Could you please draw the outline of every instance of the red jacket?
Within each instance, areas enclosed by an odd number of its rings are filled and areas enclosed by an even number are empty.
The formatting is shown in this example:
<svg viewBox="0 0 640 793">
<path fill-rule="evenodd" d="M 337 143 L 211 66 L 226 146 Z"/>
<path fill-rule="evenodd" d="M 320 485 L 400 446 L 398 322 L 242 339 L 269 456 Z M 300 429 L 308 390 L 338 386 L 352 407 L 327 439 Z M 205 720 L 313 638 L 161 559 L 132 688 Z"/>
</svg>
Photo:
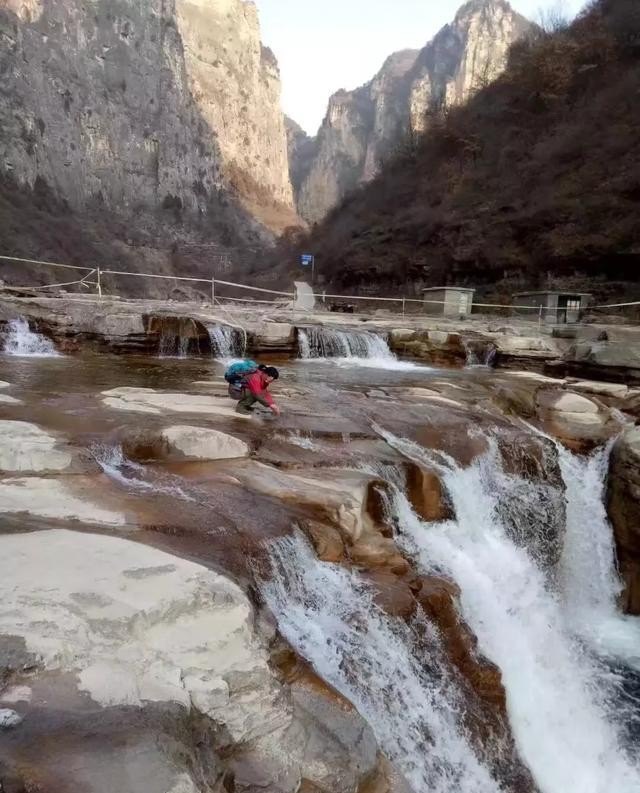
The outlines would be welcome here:
<svg viewBox="0 0 640 793">
<path fill-rule="evenodd" d="M 274 402 L 272 395 L 268 391 L 269 382 L 267 382 L 267 375 L 260 371 L 257 371 L 252 374 L 245 377 L 243 380 L 245 386 L 254 397 L 263 404 L 269 407 L 273 406 Z"/>
</svg>

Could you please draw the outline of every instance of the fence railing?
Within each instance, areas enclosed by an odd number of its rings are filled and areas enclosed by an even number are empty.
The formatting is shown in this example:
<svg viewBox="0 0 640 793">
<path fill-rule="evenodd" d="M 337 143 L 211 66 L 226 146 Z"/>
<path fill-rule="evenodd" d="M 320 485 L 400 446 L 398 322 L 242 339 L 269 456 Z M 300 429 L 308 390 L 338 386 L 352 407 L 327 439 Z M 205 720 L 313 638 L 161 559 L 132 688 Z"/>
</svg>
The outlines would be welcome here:
<svg viewBox="0 0 640 793">
<path fill-rule="evenodd" d="M 100 299 L 104 296 L 104 276 L 132 278 L 144 278 L 178 282 L 205 284 L 213 305 L 218 304 L 222 301 L 255 305 L 281 305 L 284 298 L 294 302 L 297 293 L 276 290 L 228 281 L 216 278 L 202 278 L 187 276 L 155 274 L 116 270 L 0 255 L 0 261 L 56 268 L 60 268 L 87 273 L 80 278 L 69 281 L 40 285 L 26 285 L 13 288 L 39 291 L 77 285 L 82 288 L 96 287 L 96 296 Z M 322 302 L 329 300 L 342 300 L 346 301 L 394 304 L 398 305 L 400 313 L 405 315 L 410 305 L 431 306 L 446 306 L 448 301 L 403 297 L 405 296 L 389 297 L 335 294 L 324 293 L 314 295 Z M 548 311 L 554 311 L 544 306 L 538 306 L 511 304 L 481 303 L 473 301 L 472 309 L 485 309 L 505 311 L 529 311 L 541 325 L 545 320 Z M 235 297 L 220 294 L 220 288 L 234 289 L 278 297 L 274 300 L 266 300 L 250 297 Z M 617 303 L 588 306 L 587 311 L 628 308 L 639 308 L 640 300 Z M 96 280 L 88 280 L 93 276 Z"/>
</svg>

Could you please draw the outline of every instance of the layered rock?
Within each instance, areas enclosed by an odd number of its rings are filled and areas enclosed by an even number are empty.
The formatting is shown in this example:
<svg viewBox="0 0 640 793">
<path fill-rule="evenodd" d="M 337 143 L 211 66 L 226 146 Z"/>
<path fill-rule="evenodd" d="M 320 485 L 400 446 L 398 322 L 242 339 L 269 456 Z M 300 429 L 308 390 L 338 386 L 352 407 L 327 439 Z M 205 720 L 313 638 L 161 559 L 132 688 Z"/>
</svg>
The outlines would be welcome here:
<svg viewBox="0 0 640 793">
<path fill-rule="evenodd" d="M 608 482 L 608 511 L 613 526 L 617 549 L 620 572 L 624 585 L 623 606 L 626 611 L 636 615 L 640 615 L 640 427 L 631 427 L 620 437 L 613 449 Z"/>
<path fill-rule="evenodd" d="M 277 204 L 291 213 L 292 195 L 289 179 L 284 124 L 279 102 L 280 83 L 277 64 L 271 52 L 262 46 L 255 4 L 241 0 L 227 0 L 215 3 L 193 0 L 103 2 L 94 7 L 79 2 L 21 3 L 5 0 L 0 3 L 0 67 L 4 78 L 0 103 L 0 173 L 32 188 L 44 183 L 76 210 L 99 208 L 125 217 L 141 211 L 171 210 L 172 214 L 204 218 L 219 204 L 220 191 L 231 185 L 254 213 Z"/>
<path fill-rule="evenodd" d="M 515 12 L 505 0 L 473 0 L 461 8 L 452 23 L 446 26 L 421 51 L 407 50 L 395 53 L 388 58 L 378 74 L 368 83 L 353 91 L 340 91 L 331 97 L 326 115 L 315 142 L 316 155 L 310 160 L 311 144 L 290 148 L 292 176 L 300 214 L 310 222 L 319 221 L 348 191 L 373 178 L 386 158 L 403 145 L 412 145 L 415 136 L 425 129 L 429 110 L 462 103 L 476 90 L 496 78 L 504 68 L 509 47 L 531 27 L 526 20 Z"/>
<path fill-rule="evenodd" d="M 6 729 L 0 750 L 2 780 L 9 790 L 85 790 L 89 793 L 105 793 L 115 787 L 137 793 L 152 790 L 185 793 L 223 789 L 293 793 L 307 779 L 321 791 L 352 791 L 376 769 L 377 759 L 376 739 L 357 713 L 323 691 L 298 684 L 292 691 L 280 683 L 270 668 L 266 640 L 256 628 L 254 609 L 243 591 L 227 577 L 167 553 L 116 538 L 55 530 L 0 537 L 2 609 L 0 625 L 0 729 Z M 55 751 L 41 752 L 43 740 Z"/>
</svg>

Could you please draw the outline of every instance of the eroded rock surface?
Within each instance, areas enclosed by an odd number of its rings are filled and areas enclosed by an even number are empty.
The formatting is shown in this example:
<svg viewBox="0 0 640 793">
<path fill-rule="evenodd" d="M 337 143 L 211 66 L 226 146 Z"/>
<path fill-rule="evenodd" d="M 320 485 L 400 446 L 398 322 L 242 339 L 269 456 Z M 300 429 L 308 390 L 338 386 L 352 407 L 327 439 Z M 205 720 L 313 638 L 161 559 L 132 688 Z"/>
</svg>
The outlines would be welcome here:
<svg viewBox="0 0 640 793">
<path fill-rule="evenodd" d="M 626 430 L 616 443 L 612 453 L 608 485 L 608 508 L 615 535 L 620 571 L 625 587 L 623 597 L 623 605 L 626 611 L 636 615 L 640 615 L 640 427 L 633 427 Z"/>
<path fill-rule="evenodd" d="M 235 779 L 236 790 L 294 792 L 305 778 L 327 793 L 353 790 L 377 765 L 377 747 L 372 735 L 355 711 L 325 694 L 298 686 L 291 692 L 278 681 L 270 667 L 266 645 L 254 628 L 253 608 L 243 591 L 232 581 L 201 566 L 148 547 L 117 538 L 55 530 L 0 537 L 0 666 L 9 670 L 9 683 L 0 688 L 0 704 L 9 703 L 21 721 L 12 723 L 11 740 L 0 747 L 3 782 L 20 781 L 26 786 L 45 779 L 47 792 L 78 787 L 91 793 L 104 793 L 120 782 L 131 793 L 214 790 L 226 778 Z M 3 635 L 23 643 L 22 653 L 30 667 L 11 661 L 11 644 L 3 644 Z M 49 746 L 61 745 L 56 752 L 33 751 L 46 738 Z M 29 758 L 28 764 L 17 762 L 19 756 Z"/>
</svg>

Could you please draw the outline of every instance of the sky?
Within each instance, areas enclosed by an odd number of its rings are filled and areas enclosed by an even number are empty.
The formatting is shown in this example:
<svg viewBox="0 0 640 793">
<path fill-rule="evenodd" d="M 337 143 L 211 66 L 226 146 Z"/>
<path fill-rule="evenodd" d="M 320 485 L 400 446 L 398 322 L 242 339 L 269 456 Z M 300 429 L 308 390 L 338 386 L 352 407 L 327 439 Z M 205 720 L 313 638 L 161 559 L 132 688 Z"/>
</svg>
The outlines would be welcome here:
<svg viewBox="0 0 640 793">
<path fill-rule="evenodd" d="M 388 55 L 400 49 L 423 47 L 443 26 L 453 19 L 463 0 L 256 0 L 260 16 L 263 43 L 271 48 L 279 61 L 282 79 L 284 111 L 310 134 L 315 134 L 324 116 L 330 95 L 341 88 L 352 89 L 370 80 L 377 72 Z M 536 22 L 541 10 L 561 8 L 569 18 L 584 5 L 585 0 L 510 0 L 516 10 Z"/>
</svg>

